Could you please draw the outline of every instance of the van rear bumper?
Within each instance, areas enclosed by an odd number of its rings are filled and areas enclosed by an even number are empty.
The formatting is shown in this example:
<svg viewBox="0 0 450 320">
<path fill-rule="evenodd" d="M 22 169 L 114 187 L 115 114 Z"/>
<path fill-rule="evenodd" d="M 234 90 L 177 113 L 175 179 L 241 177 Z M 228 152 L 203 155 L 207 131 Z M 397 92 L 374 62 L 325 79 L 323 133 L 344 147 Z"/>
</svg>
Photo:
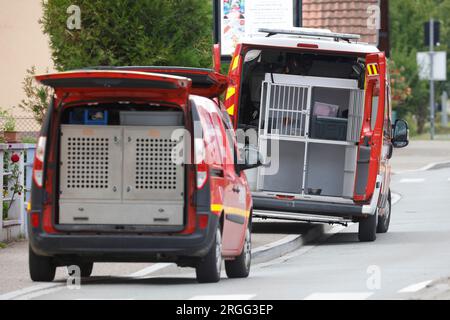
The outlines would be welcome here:
<svg viewBox="0 0 450 320">
<path fill-rule="evenodd" d="M 106 234 L 79 234 L 81 233 L 50 234 L 30 229 L 30 244 L 34 252 L 39 255 L 61 258 L 62 260 L 72 258 L 84 259 L 95 262 L 176 262 L 183 259 L 205 257 L 211 246 L 219 223 L 219 219 L 215 214 L 210 214 L 209 217 L 208 227 L 202 230 L 198 229 L 192 234 L 188 235 L 168 235 Z"/>
</svg>

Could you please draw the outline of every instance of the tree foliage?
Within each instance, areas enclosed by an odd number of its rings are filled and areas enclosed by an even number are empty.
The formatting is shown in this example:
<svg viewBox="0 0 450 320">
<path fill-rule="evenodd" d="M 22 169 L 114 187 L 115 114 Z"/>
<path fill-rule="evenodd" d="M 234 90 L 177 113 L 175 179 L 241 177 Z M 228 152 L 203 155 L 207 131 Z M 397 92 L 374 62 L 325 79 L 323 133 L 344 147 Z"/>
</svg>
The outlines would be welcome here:
<svg viewBox="0 0 450 320">
<path fill-rule="evenodd" d="M 22 84 L 24 93 L 26 98 L 22 100 L 18 107 L 23 110 L 29 112 L 33 115 L 33 117 L 38 124 L 42 124 L 44 120 L 46 111 L 47 111 L 53 93 L 50 87 L 39 84 L 35 79 L 36 74 L 36 70 L 35 65 L 28 70 L 25 78 Z"/>
<path fill-rule="evenodd" d="M 42 2 L 44 9 L 44 14 L 41 20 L 44 32 L 49 35 L 55 65 L 58 70 L 66 70 L 89 66 L 150 65 L 176 65 L 206 67 L 211 65 L 212 25 L 212 2 L 203 0 L 113 0 L 109 1 L 99 0 L 48 0 Z M 70 17 L 66 10 L 72 5 L 80 6 L 81 12 L 81 30 L 68 30 L 67 21 Z"/>
<path fill-rule="evenodd" d="M 424 23 L 432 17 L 441 21 L 441 45 L 435 50 L 444 51 L 449 51 L 450 45 L 450 0 L 390 0 L 390 7 L 391 47 L 392 45 L 391 58 L 395 66 L 394 71 L 399 73 L 399 77 L 394 77 L 393 92 L 401 92 L 406 88 L 411 88 L 411 94 L 403 99 L 398 100 L 394 106 L 400 116 L 404 116 L 409 113 L 416 116 L 419 134 L 423 132 L 428 115 L 429 87 L 428 83 L 419 79 L 416 58 L 417 52 L 422 51 L 429 51 L 424 42 Z M 444 89 L 448 89 L 447 83 L 438 83 L 438 96 Z M 450 68 L 448 68 L 448 72 L 450 77 Z"/>
</svg>

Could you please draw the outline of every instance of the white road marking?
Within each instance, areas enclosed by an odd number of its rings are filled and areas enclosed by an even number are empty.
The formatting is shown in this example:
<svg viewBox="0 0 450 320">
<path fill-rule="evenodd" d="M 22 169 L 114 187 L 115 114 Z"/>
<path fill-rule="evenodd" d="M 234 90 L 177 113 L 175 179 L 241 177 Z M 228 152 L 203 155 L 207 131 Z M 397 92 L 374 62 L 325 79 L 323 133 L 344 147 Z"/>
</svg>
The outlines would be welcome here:
<svg viewBox="0 0 450 320">
<path fill-rule="evenodd" d="M 419 291 L 427 287 L 432 281 L 430 279 L 429 281 L 425 281 L 415 284 L 408 286 L 398 291 L 398 293 L 414 293 Z"/>
<path fill-rule="evenodd" d="M 136 300 L 132 298 L 122 299 L 117 299 L 109 298 L 111 299 L 97 298 L 99 299 L 91 298 L 80 298 L 78 299 L 74 299 L 77 301 L 132 301 Z"/>
<path fill-rule="evenodd" d="M 448 182 L 450 182 L 450 178 L 448 178 Z"/>
<path fill-rule="evenodd" d="M 253 294 L 237 294 L 235 295 L 205 295 L 195 296 L 189 299 L 190 300 L 201 300 L 214 301 L 218 301 L 225 300 L 223 301 L 236 300 L 249 300 L 255 297 L 257 295 Z"/>
<path fill-rule="evenodd" d="M 55 293 L 62 290 L 66 288 L 66 286 L 61 284 L 59 286 L 52 288 L 41 290 L 24 295 L 20 296 L 14 300 L 29 300 L 37 298 L 43 296 Z"/>
<path fill-rule="evenodd" d="M 394 192 L 392 192 L 391 197 L 392 197 L 391 202 L 392 202 L 392 206 L 393 206 L 398 203 L 401 199 L 402 198 L 401 195 Z"/>
<path fill-rule="evenodd" d="M 128 275 L 127 277 L 138 278 L 144 277 L 150 274 L 166 268 L 172 265 L 174 265 L 170 263 L 158 263 L 138 271 L 134 273 Z"/>
<path fill-rule="evenodd" d="M 409 183 L 421 183 L 425 182 L 425 179 L 421 178 L 414 179 L 410 179 L 404 178 L 406 179 L 402 179 L 401 178 L 400 183 L 404 184 Z"/>
<path fill-rule="evenodd" d="M 314 293 L 306 297 L 304 300 L 366 300 L 374 294 L 373 292 L 335 292 L 333 293 Z"/>
<path fill-rule="evenodd" d="M 36 285 L 34 286 L 28 287 L 14 291 L 1 295 L 0 296 L 0 300 L 12 300 L 20 296 L 24 295 L 41 290 L 44 290 L 56 287 L 62 286 L 64 284 L 58 283 L 45 283 L 43 284 Z"/>
</svg>

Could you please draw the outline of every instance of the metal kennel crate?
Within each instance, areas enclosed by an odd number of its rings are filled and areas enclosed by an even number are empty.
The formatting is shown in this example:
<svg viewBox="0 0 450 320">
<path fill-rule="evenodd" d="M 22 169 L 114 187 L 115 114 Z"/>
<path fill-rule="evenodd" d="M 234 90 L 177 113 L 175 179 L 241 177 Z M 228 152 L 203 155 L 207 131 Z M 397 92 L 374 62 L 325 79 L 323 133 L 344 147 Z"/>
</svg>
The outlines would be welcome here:
<svg viewBox="0 0 450 320">
<path fill-rule="evenodd" d="M 184 127 L 116 126 L 63 125 L 61 132 L 60 197 L 60 210 L 59 221 L 63 224 L 120 224 L 143 225 L 183 225 L 185 172 L 183 153 L 174 153 L 179 149 L 184 150 Z"/>
<path fill-rule="evenodd" d="M 364 91 L 358 88 L 358 82 L 354 80 L 299 76 L 278 74 L 267 74 L 262 86 L 259 148 L 262 154 L 272 157 L 274 152 L 279 152 L 279 171 L 275 174 L 267 175 L 268 168 L 258 168 L 257 191 L 316 196 L 308 190 L 323 190 L 322 196 L 352 198 L 356 173 L 358 142 L 359 142 L 363 119 Z M 328 119 L 343 122 L 346 130 L 335 139 L 320 139 L 312 136 L 310 125 L 313 114 L 313 106 L 318 101 L 323 105 L 333 107 L 333 94 L 336 94 L 336 114 Z M 343 117 L 343 111 L 349 114 Z M 320 99 L 328 100 L 321 103 Z M 278 150 L 272 150 L 275 145 Z"/>
</svg>

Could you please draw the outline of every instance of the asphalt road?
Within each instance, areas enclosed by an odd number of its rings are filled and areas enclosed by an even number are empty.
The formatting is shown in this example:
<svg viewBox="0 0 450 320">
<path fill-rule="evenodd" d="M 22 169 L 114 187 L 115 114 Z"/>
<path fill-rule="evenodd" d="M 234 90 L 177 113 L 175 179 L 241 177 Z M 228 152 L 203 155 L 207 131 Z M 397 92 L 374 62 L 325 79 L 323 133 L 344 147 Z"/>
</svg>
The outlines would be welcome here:
<svg viewBox="0 0 450 320">
<path fill-rule="evenodd" d="M 409 299 L 430 281 L 450 275 L 450 199 L 450 168 L 436 170 L 404 173 L 393 176 L 392 189 L 401 196 L 401 200 L 394 206 L 390 232 L 384 235 L 380 235 L 375 243 L 359 243 L 357 239 L 357 225 L 351 225 L 346 228 L 337 228 L 325 238 L 271 262 L 254 266 L 250 278 L 242 280 L 229 280 L 224 276 L 219 284 L 196 284 L 195 275 L 192 269 L 178 269 L 171 267 L 158 270 L 151 269 L 141 277 L 134 276 L 107 278 L 95 277 L 83 282 L 80 289 L 68 289 L 64 282 L 42 286 L 42 290 L 22 295 L 22 299 L 218 299 L 222 300 L 233 299 L 382 299 Z"/>
</svg>

